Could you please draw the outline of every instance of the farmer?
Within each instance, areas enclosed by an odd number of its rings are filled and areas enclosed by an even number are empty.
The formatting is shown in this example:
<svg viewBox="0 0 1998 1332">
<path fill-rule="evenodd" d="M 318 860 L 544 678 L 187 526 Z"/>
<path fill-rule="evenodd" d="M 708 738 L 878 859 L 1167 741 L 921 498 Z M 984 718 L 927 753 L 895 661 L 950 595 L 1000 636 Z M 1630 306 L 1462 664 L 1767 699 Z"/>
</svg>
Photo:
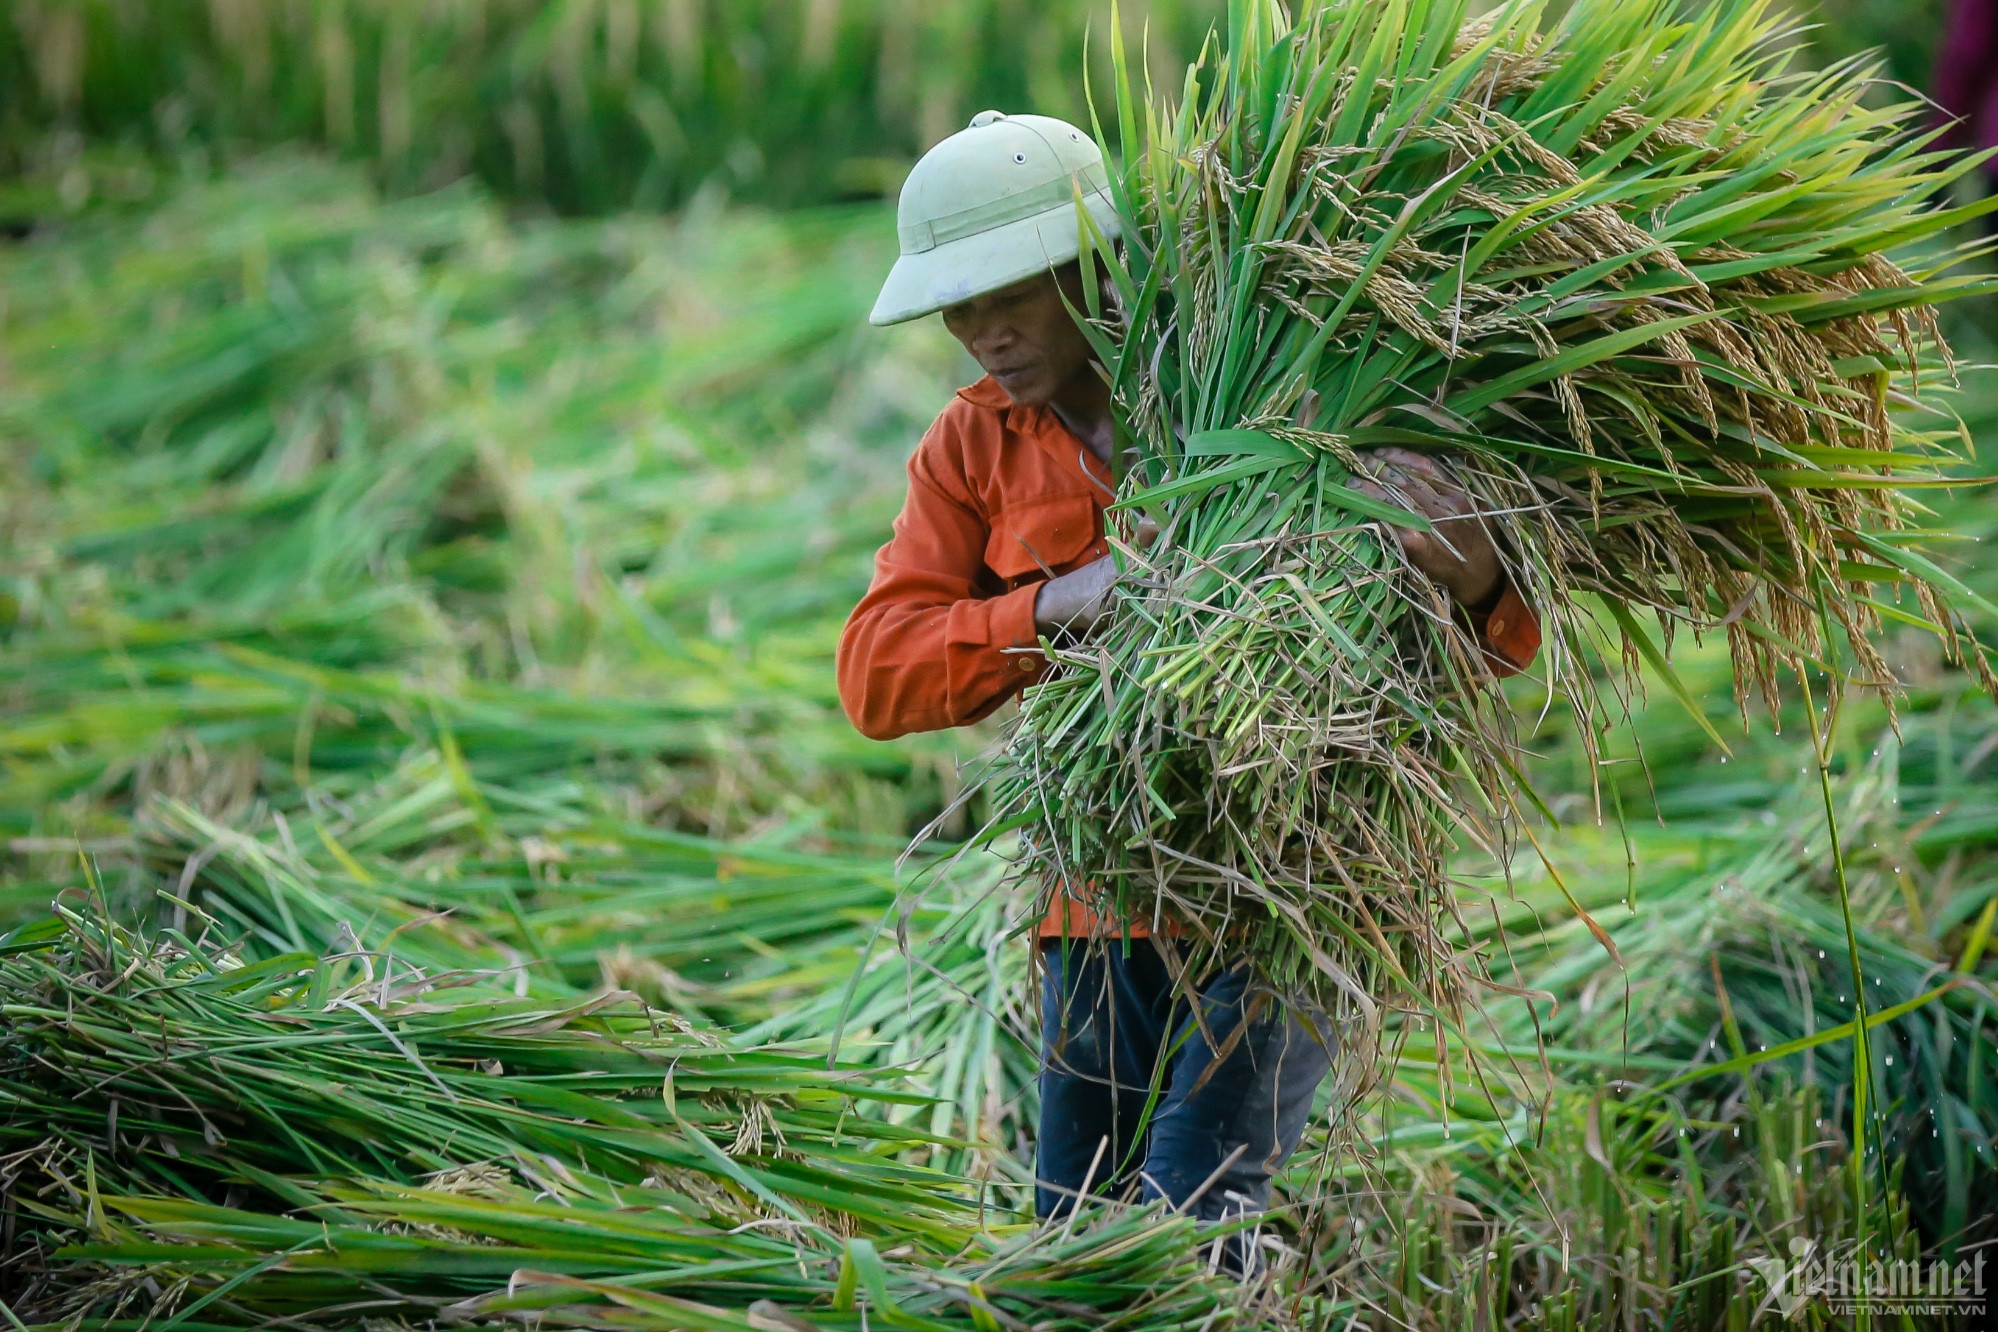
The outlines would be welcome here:
<svg viewBox="0 0 1998 1332">
<path fill-rule="evenodd" d="M 909 461 L 907 499 L 866 594 L 847 622 L 838 650 L 839 693 L 853 725 L 873 739 L 967 725 L 988 716 L 1048 669 L 1038 643 L 1090 632 L 1119 574 L 1105 544 L 1105 512 L 1125 461 L 1114 455 L 1111 392 L 1066 302 L 1083 309 L 1076 192 L 1106 235 L 1118 234 L 1100 153 L 1088 135 L 1058 119 L 987 111 L 927 153 L 910 174 L 899 201 L 900 255 L 870 318 L 884 326 L 941 311 L 945 325 L 987 374 L 948 403 Z M 1037 1212 L 1059 1216 L 1087 1191 L 1166 1198 L 1210 1220 L 1266 1208 L 1272 1174 L 1300 1142 L 1315 1089 L 1330 1066 L 1330 1039 L 1320 1026 L 1254 992 L 1241 968 L 1201 983 L 1202 1023 L 1176 998 L 1164 940 L 1102 947 L 1115 928 L 1064 898 L 1038 927 L 1044 985 Z M 1538 623 L 1508 583 L 1484 525 L 1441 467 L 1414 453 L 1383 449 L 1374 458 L 1377 478 L 1439 523 L 1438 538 L 1393 528 L 1413 566 L 1445 588 L 1475 628 L 1495 670 L 1523 669 L 1538 650 Z M 1144 1113 L 1162 1053 L 1161 1095 L 1146 1125 Z"/>
</svg>

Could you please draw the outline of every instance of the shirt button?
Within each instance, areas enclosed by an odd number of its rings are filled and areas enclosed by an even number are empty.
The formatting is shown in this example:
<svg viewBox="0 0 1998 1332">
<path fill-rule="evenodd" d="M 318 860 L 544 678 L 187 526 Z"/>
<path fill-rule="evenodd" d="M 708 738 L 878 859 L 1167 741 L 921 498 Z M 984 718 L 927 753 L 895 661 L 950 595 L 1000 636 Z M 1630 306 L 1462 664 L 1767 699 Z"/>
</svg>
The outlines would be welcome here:
<svg viewBox="0 0 1998 1332">
<path fill-rule="evenodd" d="M 1487 628 L 1488 636 L 1496 637 L 1504 634 L 1507 627 L 1506 621 L 1501 617 L 1495 617 L 1488 621 Z"/>
<path fill-rule="evenodd" d="M 1036 663 L 1029 657 L 1022 656 L 1019 660 L 1019 669 L 1023 672 L 1033 672 L 1036 668 Z"/>
</svg>

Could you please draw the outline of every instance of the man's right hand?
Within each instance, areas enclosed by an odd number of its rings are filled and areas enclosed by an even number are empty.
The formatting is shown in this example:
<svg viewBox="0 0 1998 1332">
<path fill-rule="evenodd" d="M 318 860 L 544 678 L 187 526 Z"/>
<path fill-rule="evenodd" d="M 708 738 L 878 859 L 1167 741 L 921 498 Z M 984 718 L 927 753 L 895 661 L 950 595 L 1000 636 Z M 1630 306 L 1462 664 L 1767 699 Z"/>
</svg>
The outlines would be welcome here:
<svg viewBox="0 0 1998 1332">
<path fill-rule="evenodd" d="M 1113 556 L 1105 556 L 1063 575 L 1052 578 L 1040 585 L 1035 602 L 1036 631 L 1049 639 L 1064 633 L 1080 637 L 1092 630 L 1109 608 L 1109 592 L 1120 576 Z M 1158 535 L 1158 526 L 1149 519 L 1141 519 L 1134 533 L 1133 544 L 1140 549 L 1148 548 Z"/>
<path fill-rule="evenodd" d="M 1114 558 L 1105 556 L 1070 572 L 1041 583 L 1035 601 L 1035 628 L 1044 637 L 1053 638 L 1063 634 L 1080 635 L 1092 630 L 1107 608 L 1109 591 L 1119 577 Z"/>
</svg>

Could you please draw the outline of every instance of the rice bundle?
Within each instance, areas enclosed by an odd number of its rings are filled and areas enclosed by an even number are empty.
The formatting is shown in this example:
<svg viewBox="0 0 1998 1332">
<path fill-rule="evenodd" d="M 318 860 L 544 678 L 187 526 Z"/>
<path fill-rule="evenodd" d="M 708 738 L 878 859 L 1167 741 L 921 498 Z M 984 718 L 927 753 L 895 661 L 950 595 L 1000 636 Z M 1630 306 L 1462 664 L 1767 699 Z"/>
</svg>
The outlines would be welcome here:
<svg viewBox="0 0 1998 1332">
<path fill-rule="evenodd" d="M 732 1329 L 878 1325 L 935 1329 L 1256 1327 L 1238 1287 L 1210 1273 L 1193 1217 L 1118 1207 L 1065 1227 L 1030 1233 L 1011 1222 L 1000 1180 L 963 1178 L 918 1161 L 948 1139 L 884 1121 L 886 1107 L 927 1108 L 931 1100 L 893 1072 L 830 1063 L 822 1052 L 729 1041 L 611 992 L 577 1003 L 516 998 L 476 973 L 424 973 L 386 952 L 290 953 L 252 962 L 199 936 L 132 933 L 97 915 L 66 911 L 0 936 L 0 1262 L 9 1275 L 6 1306 L 23 1321 L 90 1326 L 357 1326 L 366 1317 L 459 1326 L 520 1319 L 555 1327 Z"/>
<path fill-rule="evenodd" d="M 1275 0 L 1235 0 L 1226 32 L 1188 72 L 1178 105 L 1139 103 L 1120 74 L 1122 252 L 1092 238 L 1116 299 L 1088 311 L 1135 463 L 1115 511 L 1157 520 L 1163 536 L 1146 550 L 1118 542 L 1129 576 L 1093 639 L 1053 649 L 1060 667 L 1027 696 L 992 782 L 1002 826 L 1021 829 L 1031 867 L 1117 921 L 1178 918 L 1192 974 L 1246 955 L 1276 988 L 1323 1004 L 1364 1032 L 1391 1006 L 1450 1013 L 1466 978 L 1447 941 L 1446 853 L 1464 836 L 1502 852 L 1517 795 L 1501 703 L 1472 636 L 1386 530 L 1427 520 L 1349 488 L 1362 449 L 1391 445 L 1435 455 L 1487 509 L 1511 579 L 1543 620 L 1542 669 L 1598 735 L 1647 663 L 1699 715 L 1665 658 L 1675 627 L 1726 634 L 1740 702 L 1777 695 L 1779 669 L 1850 659 L 1857 682 L 1891 690 L 1893 676 L 1868 637 L 1886 619 L 1926 625 L 1991 681 L 1951 604 L 1973 595 L 1917 549 L 1915 488 L 1947 483 L 1953 418 L 1908 419 L 1953 373 L 1929 307 L 1991 283 L 1942 273 L 1969 253 L 1891 260 L 1979 211 L 1931 202 L 1972 163 L 1931 150 L 1918 104 L 1871 108 L 1865 67 L 1799 68 L 1796 30 L 1759 0 L 1580 0 L 1551 21 L 1537 3 L 1509 3 L 1472 21 L 1462 0 L 1306 3 L 1294 21 Z M 1636 620 L 1648 607 L 1667 630 L 1662 646 Z"/>
</svg>

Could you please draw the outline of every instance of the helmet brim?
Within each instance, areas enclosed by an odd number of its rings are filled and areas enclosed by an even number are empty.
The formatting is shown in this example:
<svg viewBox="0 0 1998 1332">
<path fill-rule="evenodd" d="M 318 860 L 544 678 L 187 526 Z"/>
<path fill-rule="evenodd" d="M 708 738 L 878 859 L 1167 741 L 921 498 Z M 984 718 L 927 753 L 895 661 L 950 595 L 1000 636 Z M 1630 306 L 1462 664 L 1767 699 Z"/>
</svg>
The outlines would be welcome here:
<svg viewBox="0 0 1998 1332">
<path fill-rule="evenodd" d="M 1079 257 L 1079 239 L 1075 203 L 1069 202 L 1044 212 L 897 259 L 868 318 L 871 325 L 886 326 L 908 321 L 1008 286 Z M 1116 211 L 1106 194 L 1090 193 L 1083 199 L 1098 227 L 1107 238 L 1116 239 L 1119 232 Z"/>
</svg>

